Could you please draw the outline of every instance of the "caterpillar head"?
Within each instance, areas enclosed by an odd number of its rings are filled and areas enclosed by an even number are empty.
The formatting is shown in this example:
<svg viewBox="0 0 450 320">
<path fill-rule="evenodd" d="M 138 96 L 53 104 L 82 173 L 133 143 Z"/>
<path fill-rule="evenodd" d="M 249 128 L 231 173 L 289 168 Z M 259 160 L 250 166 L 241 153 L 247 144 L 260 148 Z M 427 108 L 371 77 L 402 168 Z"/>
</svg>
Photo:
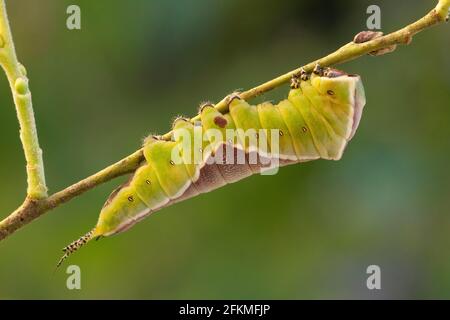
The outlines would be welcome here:
<svg viewBox="0 0 450 320">
<path fill-rule="evenodd" d="M 315 87 L 320 93 L 327 96 L 338 105 L 340 101 L 351 101 L 351 105 L 353 110 L 353 117 L 352 126 L 348 137 L 346 137 L 348 141 L 353 137 L 357 129 L 361 119 L 363 109 L 366 102 L 363 84 L 359 75 L 349 74 L 337 69 L 328 68 L 323 71 L 323 76 L 313 74 L 311 77 L 311 85 Z"/>
</svg>

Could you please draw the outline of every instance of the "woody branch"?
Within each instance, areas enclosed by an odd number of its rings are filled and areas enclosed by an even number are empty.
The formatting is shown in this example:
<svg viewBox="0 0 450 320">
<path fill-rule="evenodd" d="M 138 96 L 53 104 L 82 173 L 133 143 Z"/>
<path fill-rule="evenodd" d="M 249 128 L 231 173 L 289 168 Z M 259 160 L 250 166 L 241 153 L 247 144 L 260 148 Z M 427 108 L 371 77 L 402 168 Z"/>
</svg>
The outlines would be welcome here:
<svg viewBox="0 0 450 320">
<path fill-rule="evenodd" d="M 42 157 L 38 142 L 36 129 L 26 75 L 16 57 L 3 0 L 0 0 L 0 41 L 0 62 L 6 73 L 11 86 L 21 128 L 21 137 L 27 163 L 28 185 L 28 195 L 23 204 L 0 223 L 0 241 L 52 209 L 99 185 L 112 179 L 135 171 L 144 159 L 142 148 L 127 157 L 84 179 L 48 197 L 46 195 L 46 190 Z M 292 77 L 298 75 L 301 71 L 312 72 L 317 64 L 324 67 L 340 64 L 375 52 L 391 51 L 395 46 L 409 44 L 415 34 L 428 28 L 448 20 L 450 0 L 440 0 L 435 8 L 418 20 L 397 31 L 360 43 L 352 41 L 330 54 L 239 94 L 242 99 L 248 100 L 289 82 Z M 226 112 L 228 108 L 227 99 L 225 98 L 214 106 L 221 112 Z M 168 140 L 173 133 L 169 132 L 162 137 Z M 195 116 L 191 121 L 198 121 L 200 116 Z"/>
</svg>

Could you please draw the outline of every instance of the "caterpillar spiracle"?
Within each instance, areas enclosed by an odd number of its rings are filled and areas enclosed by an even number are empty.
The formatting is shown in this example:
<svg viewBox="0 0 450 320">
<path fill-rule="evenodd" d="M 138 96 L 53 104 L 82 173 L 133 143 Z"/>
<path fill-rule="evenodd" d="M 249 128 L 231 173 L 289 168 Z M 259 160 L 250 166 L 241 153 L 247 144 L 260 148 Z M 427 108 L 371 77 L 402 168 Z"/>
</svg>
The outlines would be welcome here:
<svg viewBox="0 0 450 320">
<path fill-rule="evenodd" d="M 240 180 L 251 175 L 273 167 L 274 159 L 278 167 L 318 159 L 339 160 L 348 142 L 352 139 L 359 124 L 365 102 L 364 89 L 360 77 L 334 69 L 317 67 L 312 74 L 303 73 L 293 78 L 288 98 L 275 105 L 269 102 L 256 105 L 250 105 L 235 94 L 228 98 L 228 112 L 221 113 L 210 104 L 203 105 L 199 110 L 200 121 L 195 123 L 183 118 L 177 118 L 173 124 L 173 132 L 171 141 L 163 140 L 156 136 L 150 136 L 145 140 L 143 148 L 145 160 L 128 181 L 112 192 L 102 208 L 96 226 L 89 232 L 63 249 L 64 255 L 59 262 L 58 266 L 72 253 L 92 239 L 116 234 L 126 230 L 150 214 L 170 205 Z M 232 159 L 237 161 L 227 161 L 231 152 Z M 229 132 L 237 134 L 229 136 Z"/>
</svg>

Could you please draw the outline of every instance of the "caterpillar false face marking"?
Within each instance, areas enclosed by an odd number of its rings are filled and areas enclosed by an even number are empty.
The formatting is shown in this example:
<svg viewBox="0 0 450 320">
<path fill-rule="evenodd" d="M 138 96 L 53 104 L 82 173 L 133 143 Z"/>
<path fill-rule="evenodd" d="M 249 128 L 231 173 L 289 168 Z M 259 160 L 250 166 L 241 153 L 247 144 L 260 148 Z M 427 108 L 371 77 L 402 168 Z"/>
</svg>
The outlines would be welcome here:
<svg viewBox="0 0 450 320">
<path fill-rule="evenodd" d="M 103 206 L 97 223 L 94 229 L 64 249 L 64 255 L 58 265 L 73 252 L 92 239 L 117 234 L 126 230 L 147 216 L 165 207 L 240 180 L 265 169 L 262 159 L 277 158 L 279 166 L 283 166 L 318 159 L 339 160 L 345 148 L 357 130 L 365 103 L 364 89 L 360 77 L 317 65 L 311 75 L 302 70 L 292 81 L 288 97 L 277 104 L 266 102 L 254 106 L 250 105 L 237 94 L 230 95 L 227 100 L 229 111 L 221 113 L 210 103 L 203 103 L 199 111 L 201 121 L 193 123 L 187 119 L 180 117 L 176 118 L 173 124 L 173 138 L 167 141 L 158 136 L 151 136 L 146 139 L 143 147 L 145 162 L 138 168 L 130 179 L 111 194 Z M 233 156 L 240 156 L 244 161 L 235 163 L 211 161 L 214 157 L 221 160 L 229 150 Z M 238 135 L 230 137 L 226 135 L 229 130 L 239 132 L 253 131 L 251 135 Z M 195 137 L 200 130 L 206 132 L 205 137 L 199 141 L 188 137 Z M 259 157 L 257 162 L 248 161 L 255 154 Z M 275 135 L 265 134 L 270 130 L 275 130 Z M 248 143 L 251 138 L 259 143 Z M 180 148 L 181 142 L 188 147 Z M 180 158 L 175 162 L 174 155 Z"/>
</svg>

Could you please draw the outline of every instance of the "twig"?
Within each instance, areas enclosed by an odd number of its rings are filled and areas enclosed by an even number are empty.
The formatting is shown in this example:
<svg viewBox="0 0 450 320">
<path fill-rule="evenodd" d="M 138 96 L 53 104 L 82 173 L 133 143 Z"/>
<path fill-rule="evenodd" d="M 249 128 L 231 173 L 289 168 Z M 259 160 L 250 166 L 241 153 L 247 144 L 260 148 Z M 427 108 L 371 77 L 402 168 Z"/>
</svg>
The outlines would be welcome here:
<svg viewBox="0 0 450 320">
<path fill-rule="evenodd" d="M 142 151 L 140 149 L 131 155 L 91 176 L 72 185 L 44 199 L 38 200 L 27 198 L 22 205 L 0 223 L 0 240 L 1 240 L 32 221 L 48 211 L 99 185 L 112 179 L 132 172 L 139 166 L 143 159 Z"/>
<path fill-rule="evenodd" d="M 18 118 L 20 126 L 20 136 L 24 151 L 27 164 L 27 178 L 28 182 L 27 197 L 31 199 L 44 199 L 47 195 L 47 189 L 45 181 L 44 168 L 42 156 L 42 151 L 39 145 L 32 104 L 31 93 L 29 89 L 28 81 L 25 68 L 18 62 L 10 29 L 4 0 L 0 0 L 0 64 L 6 73 L 11 89 L 16 108 Z"/>
<path fill-rule="evenodd" d="M 308 72 L 312 71 L 316 64 L 326 67 L 346 62 L 379 50 L 389 48 L 396 45 L 409 44 L 415 34 L 432 26 L 448 20 L 448 13 L 450 6 L 450 0 L 440 0 L 437 6 L 421 19 L 393 33 L 362 43 L 350 42 L 329 55 L 287 73 L 240 94 L 241 99 L 250 99 L 284 84 L 290 81 L 291 77 L 297 74 L 303 69 Z M 144 159 L 142 148 L 126 158 L 75 184 L 44 199 L 33 199 L 27 198 L 20 207 L 0 223 L 0 241 L 48 211 L 101 184 L 114 178 L 135 171 Z M 214 106 L 221 112 L 226 112 L 228 107 L 225 98 Z M 171 138 L 171 131 L 163 136 L 166 140 Z M 199 116 L 195 116 L 191 121 L 199 120 Z"/>
</svg>

